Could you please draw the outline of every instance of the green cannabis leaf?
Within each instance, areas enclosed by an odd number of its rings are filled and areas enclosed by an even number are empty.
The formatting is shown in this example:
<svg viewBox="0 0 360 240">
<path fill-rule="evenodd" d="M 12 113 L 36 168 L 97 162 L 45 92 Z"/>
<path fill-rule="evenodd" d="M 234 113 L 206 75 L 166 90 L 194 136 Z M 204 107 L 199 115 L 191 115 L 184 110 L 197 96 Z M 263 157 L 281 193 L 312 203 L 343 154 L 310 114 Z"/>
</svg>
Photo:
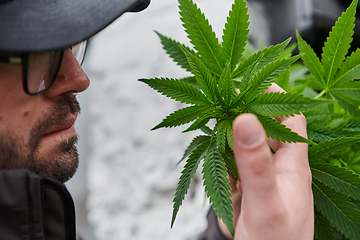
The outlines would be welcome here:
<svg viewBox="0 0 360 240">
<path fill-rule="evenodd" d="M 318 86 L 315 89 L 321 91 L 317 98 L 324 95 L 326 98 L 338 100 L 336 102 L 348 112 L 358 117 L 360 116 L 360 82 L 354 80 L 360 76 L 360 53 L 359 49 L 348 57 L 346 57 L 352 41 L 355 17 L 357 2 L 353 1 L 347 11 L 343 13 L 333 28 L 323 48 L 322 59 L 320 60 L 316 55 L 313 50 L 301 37 L 297 31 L 297 35 L 300 52 L 304 54 L 302 58 L 305 64 L 312 76 L 311 81 Z M 333 108 L 331 106 L 329 111 L 333 112 Z"/>
<path fill-rule="evenodd" d="M 233 155 L 232 122 L 239 114 L 250 113 L 256 115 L 262 124 L 268 137 L 285 142 L 303 142 L 309 144 L 309 159 L 313 177 L 313 186 L 315 209 L 315 239 L 334 239 L 339 235 L 351 239 L 360 239 L 360 212 L 355 203 L 360 200 L 360 158 L 354 157 L 354 153 L 360 153 L 360 122 L 355 117 L 360 116 L 360 82 L 353 80 L 360 76 L 360 50 L 346 57 L 352 39 L 357 1 L 355 0 L 337 21 L 324 46 L 321 61 L 316 55 L 313 49 L 301 37 L 297 31 L 299 55 L 291 56 L 296 45 L 288 46 L 290 39 L 274 46 L 267 47 L 256 52 L 248 41 L 249 16 L 245 0 L 235 0 L 229 13 L 223 34 L 221 44 L 205 16 L 192 0 L 178 0 L 181 20 L 193 48 L 184 45 L 157 32 L 164 49 L 177 64 L 191 74 L 183 79 L 164 78 L 140 79 L 156 91 L 176 101 L 190 105 L 170 114 L 151 130 L 191 124 L 184 132 L 200 130 L 204 133 L 195 137 L 186 150 L 180 162 L 187 159 L 175 193 L 171 226 L 173 226 L 180 207 L 188 191 L 191 180 L 202 161 L 205 191 L 217 216 L 225 223 L 230 232 L 234 237 L 234 228 L 228 172 L 240 180 Z M 308 139 L 304 138 L 278 122 L 275 118 L 292 116 L 303 112 L 308 122 Z M 287 93 L 265 92 L 272 83 L 278 83 Z M 210 128 L 208 124 L 211 119 L 215 120 L 214 128 Z M 301 57 L 304 66 L 298 62 Z"/>
</svg>

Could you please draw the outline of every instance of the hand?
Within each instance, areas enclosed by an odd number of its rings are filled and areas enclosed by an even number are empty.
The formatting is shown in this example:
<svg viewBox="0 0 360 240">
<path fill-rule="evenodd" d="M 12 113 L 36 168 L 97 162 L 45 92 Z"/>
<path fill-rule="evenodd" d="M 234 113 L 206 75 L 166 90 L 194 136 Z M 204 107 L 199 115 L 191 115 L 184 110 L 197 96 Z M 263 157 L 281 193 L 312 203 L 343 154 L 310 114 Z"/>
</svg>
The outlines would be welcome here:
<svg viewBox="0 0 360 240">
<path fill-rule="evenodd" d="M 264 129 L 258 119 L 253 114 L 242 114 L 236 118 L 233 124 L 234 146 L 234 151 L 236 162 L 241 180 L 240 182 L 231 177 L 232 197 L 234 210 L 235 240 L 312 240 L 314 231 L 314 218 L 313 201 L 311 185 L 311 174 L 308 162 L 308 146 L 304 143 L 285 143 L 276 141 L 272 139 L 267 139 Z M 303 137 L 307 137 L 306 130 L 306 121 L 304 115 L 297 115 L 293 117 L 276 119 Z M 231 235 L 223 222 L 219 219 L 219 227 L 225 236 L 231 239 Z M 268 91 L 284 91 L 274 84 Z M 269 143 L 276 153 L 270 152 Z"/>
</svg>

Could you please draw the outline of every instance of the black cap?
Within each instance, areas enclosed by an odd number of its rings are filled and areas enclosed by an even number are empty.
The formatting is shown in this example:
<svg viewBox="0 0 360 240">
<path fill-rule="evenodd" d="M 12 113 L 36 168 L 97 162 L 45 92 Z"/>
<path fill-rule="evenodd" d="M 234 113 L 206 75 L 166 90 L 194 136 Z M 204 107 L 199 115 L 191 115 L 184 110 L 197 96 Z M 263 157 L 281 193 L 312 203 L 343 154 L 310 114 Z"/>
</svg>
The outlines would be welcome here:
<svg viewBox="0 0 360 240">
<path fill-rule="evenodd" d="M 125 12 L 137 12 L 146 8 L 149 4 L 151 0 L 0 0 L 0 51 L 13 52 L 28 52 L 52 50 L 64 48 L 78 43 L 91 37 L 107 26 Z"/>
</svg>

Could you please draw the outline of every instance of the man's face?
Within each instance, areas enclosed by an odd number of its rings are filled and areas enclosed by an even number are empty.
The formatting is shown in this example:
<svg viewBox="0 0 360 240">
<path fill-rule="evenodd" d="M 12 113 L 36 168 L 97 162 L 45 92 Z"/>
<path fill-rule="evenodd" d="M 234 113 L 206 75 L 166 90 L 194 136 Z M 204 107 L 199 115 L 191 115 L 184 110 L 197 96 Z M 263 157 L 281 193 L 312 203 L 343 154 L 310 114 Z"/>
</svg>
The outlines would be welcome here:
<svg viewBox="0 0 360 240">
<path fill-rule="evenodd" d="M 0 63 L 0 169 L 27 169 L 38 175 L 53 178 L 59 181 L 64 182 L 70 179 L 76 171 L 78 164 L 78 156 L 75 144 L 77 140 L 76 132 L 73 126 L 79 112 L 80 108 L 74 94 L 85 90 L 89 85 L 89 80 L 70 51 L 66 49 L 60 70 L 54 83 L 51 88 L 41 95 L 31 96 L 24 92 L 22 84 L 22 66 L 17 64 L 8 64 Z"/>
</svg>

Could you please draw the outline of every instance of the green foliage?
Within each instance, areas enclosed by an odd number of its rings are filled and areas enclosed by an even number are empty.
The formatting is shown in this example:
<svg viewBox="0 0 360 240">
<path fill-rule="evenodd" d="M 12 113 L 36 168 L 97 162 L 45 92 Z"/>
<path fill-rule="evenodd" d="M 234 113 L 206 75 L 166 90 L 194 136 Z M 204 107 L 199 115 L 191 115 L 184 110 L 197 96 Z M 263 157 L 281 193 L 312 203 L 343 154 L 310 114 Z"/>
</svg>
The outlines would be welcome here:
<svg viewBox="0 0 360 240">
<path fill-rule="evenodd" d="M 181 79 L 159 78 L 140 80 L 158 92 L 174 100 L 191 105 L 171 113 L 153 129 L 174 127 L 186 124 L 191 124 L 184 132 L 199 130 L 206 134 L 195 137 L 186 150 L 180 162 L 187 159 L 175 193 L 171 227 L 190 186 L 191 180 L 202 161 L 205 190 L 216 213 L 224 222 L 234 236 L 234 230 L 228 172 L 239 179 L 233 153 L 232 122 L 239 115 L 245 113 L 255 114 L 263 125 L 268 137 L 285 142 L 304 142 L 309 144 L 309 160 L 313 177 L 313 187 L 315 210 L 315 238 L 328 240 L 340 238 L 358 240 L 360 236 L 360 212 L 356 205 L 360 200 L 360 119 L 360 82 L 356 80 L 360 75 L 360 51 L 348 54 L 352 39 L 357 1 L 355 0 L 336 22 L 324 45 L 321 60 L 296 31 L 300 55 L 291 56 L 296 45 L 287 46 L 291 40 L 256 51 L 248 41 L 249 18 L 245 0 L 235 0 L 226 22 L 221 44 L 205 16 L 192 0 L 179 0 L 179 8 L 182 22 L 193 48 L 184 45 L 157 32 L 164 49 L 179 66 L 190 72 L 190 76 Z M 301 137 L 274 119 L 292 116 L 301 113 L 306 116 L 308 124 L 308 139 Z M 278 83 L 287 93 L 265 92 L 273 83 Z M 215 125 L 212 129 L 207 124 L 213 118 Z"/>
<path fill-rule="evenodd" d="M 183 159 L 188 155 L 190 155 L 185 166 L 180 179 L 176 192 L 174 199 L 174 208 L 172 221 L 171 226 L 173 226 L 178 210 L 182 203 L 189 188 L 191 179 L 192 179 L 196 171 L 201 160 L 205 157 L 209 147 L 210 141 L 210 137 L 204 136 L 199 136 L 193 140 L 188 149 L 185 153 Z M 191 155 L 187 152 L 191 151 Z"/>
<path fill-rule="evenodd" d="M 204 160 L 203 172 L 203 176 L 205 188 L 206 193 L 213 205 L 212 205 L 216 215 L 220 217 L 227 226 L 230 232 L 234 236 L 234 228 L 232 216 L 232 212 L 233 210 L 232 205 L 229 182 L 226 165 L 220 154 L 216 143 L 212 142 L 209 147 Z"/>
<path fill-rule="evenodd" d="M 313 184 L 314 203 L 316 207 L 320 211 L 322 215 L 328 219 L 335 228 L 343 234 L 349 239 L 357 239 L 360 235 L 360 225 L 359 218 L 360 212 L 353 203 L 351 203 L 350 199 L 338 192 L 337 192 L 324 184 L 315 180 L 314 179 Z"/>
</svg>

